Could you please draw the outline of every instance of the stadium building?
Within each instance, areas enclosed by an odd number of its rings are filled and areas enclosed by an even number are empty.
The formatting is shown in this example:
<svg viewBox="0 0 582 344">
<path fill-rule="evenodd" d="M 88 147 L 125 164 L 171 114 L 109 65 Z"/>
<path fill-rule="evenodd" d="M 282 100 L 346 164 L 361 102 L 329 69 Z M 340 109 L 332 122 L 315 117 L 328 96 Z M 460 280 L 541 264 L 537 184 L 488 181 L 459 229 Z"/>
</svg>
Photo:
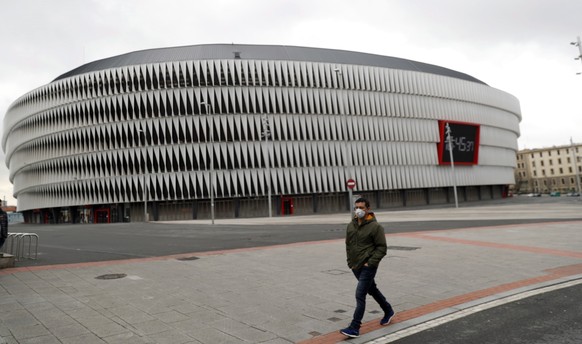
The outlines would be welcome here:
<svg viewBox="0 0 582 344">
<path fill-rule="evenodd" d="M 405 59 L 348 51 L 286 46 L 211 44 L 139 51 L 87 63 L 20 97 L 9 108 L 4 119 L 3 148 L 19 208 L 28 223 L 101 222 L 227 218 L 347 211 L 351 193 L 368 197 L 375 209 L 452 202 L 454 185 L 460 202 L 504 197 L 508 184 L 513 184 L 521 113 L 517 98 L 458 71 Z M 451 145 L 446 143 L 449 129 Z"/>
</svg>

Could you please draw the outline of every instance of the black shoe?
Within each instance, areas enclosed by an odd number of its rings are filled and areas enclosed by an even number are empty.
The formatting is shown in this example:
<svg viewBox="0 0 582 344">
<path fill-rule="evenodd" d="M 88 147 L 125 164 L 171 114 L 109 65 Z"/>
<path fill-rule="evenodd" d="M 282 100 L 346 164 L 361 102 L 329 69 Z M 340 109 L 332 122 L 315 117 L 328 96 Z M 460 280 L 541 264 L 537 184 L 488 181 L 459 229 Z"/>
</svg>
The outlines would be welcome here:
<svg viewBox="0 0 582 344">
<path fill-rule="evenodd" d="M 380 325 L 384 326 L 388 325 L 393 317 L 394 317 L 395 313 L 393 309 L 391 309 L 390 312 L 386 313 L 385 314 L 383 318 L 381 319 L 380 324 Z"/>
<path fill-rule="evenodd" d="M 343 329 L 339 332 L 342 334 L 351 338 L 355 338 L 359 337 L 359 331 L 360 330 L 349 327 L 344 329 Z"/>
</svg>

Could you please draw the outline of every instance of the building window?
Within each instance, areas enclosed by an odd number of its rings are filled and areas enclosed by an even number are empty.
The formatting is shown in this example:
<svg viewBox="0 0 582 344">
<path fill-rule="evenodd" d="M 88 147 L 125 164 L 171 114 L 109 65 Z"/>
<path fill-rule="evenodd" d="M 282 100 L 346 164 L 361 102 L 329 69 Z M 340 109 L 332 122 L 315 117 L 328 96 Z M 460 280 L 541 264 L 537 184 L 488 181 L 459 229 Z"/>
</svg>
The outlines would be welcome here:
<svg viewBox="0 0 582 344">
<path fill-rule="evenodd" d="M 558 158 L 558 164 L 562 164 L 561 158 Z"/>
<path fill-rule="evenodd" d="M 540 162 L 541 166 L 544 166 L 544 161 L 542 161 Z"/>
<path fill-rule="evenodd" d="M 552 156 L 551 151 L 548 151 L 548 156 Z"/>
<path fill-rule="evenodd" d="M 569 167 L 569 173 L 570 173 L 574 172 L 572 171 L 572 167 Z"/>
<path fill-rule="evenodd" d="M 532 163 L 532 167 L 535 167 L 536 165 L 534 160 Z"/>
<path fill-rule="evenodd" d="M 565 185 L 565 180 L 563 177 L 561 180 L 561 184 L 564 185 Z"/>
<path fill-rule="evenodd" d="M 533 176 L 536 177 L 537 175 L 537 171 L 533 171 Z"/>
<path fill-rule="evenodd" d="M 559 168 L 559 173 L 562 174 L 563 174 L 563 168 Z"/>
<path fill-rule="evenodd" d="M 554 169 L 552 169 L 554 168 L 550 169 L 550 174 L 553 175 L 554 175 Z"/>
<path fill-rule="evenodd" d="M 567 163 L 571 163 L 571 159 L 569 156 L 567 159 Z"/>
</svg>

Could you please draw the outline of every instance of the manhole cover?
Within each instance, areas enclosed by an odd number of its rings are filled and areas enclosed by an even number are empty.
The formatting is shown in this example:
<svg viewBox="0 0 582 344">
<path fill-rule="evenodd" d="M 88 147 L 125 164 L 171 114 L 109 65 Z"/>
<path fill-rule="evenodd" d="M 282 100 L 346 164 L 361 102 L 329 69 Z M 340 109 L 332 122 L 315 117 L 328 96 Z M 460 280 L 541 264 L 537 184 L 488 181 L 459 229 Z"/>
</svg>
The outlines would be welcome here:
<svg viewBox="0 0 582 344">
<path fill-rule="evenodd" d="M 121 274 L 108 274 L 102 275 L 95 277 L 96 279 L 105 280 L 118 279 L 126 277 L 128 275 L 124 274 L 120 273 Z"/>
<path fill-rule="evenodd" d="M 200 257 L 192 256 L 190 257 L 179 258 L 176 260 L 183 261 L 189 261 L 198 260 L 199 258 Z"/>
<path fill-rule="evenodd" d="M 324 273 L 332 275 L 339 275 L 351 273 L 348 271 L 336 269 L 332 269 L 334 270 L 321 271 Z"/>
<path fill-rule="evenodd" d="M 387 249 L 392 250 L 410 251 L 420 249 L 420 247 L 415 247 L 397 246 L 387 246 Z"/>
</svg>

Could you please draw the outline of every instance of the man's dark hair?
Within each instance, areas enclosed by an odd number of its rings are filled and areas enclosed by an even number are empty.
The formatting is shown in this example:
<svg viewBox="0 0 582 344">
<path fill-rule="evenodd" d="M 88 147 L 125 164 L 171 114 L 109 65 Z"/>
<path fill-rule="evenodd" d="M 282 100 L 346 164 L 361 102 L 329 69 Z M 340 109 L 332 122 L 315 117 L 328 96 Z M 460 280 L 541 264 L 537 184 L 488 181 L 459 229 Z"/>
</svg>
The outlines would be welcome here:
<svg viewBox="0 0 582 344">
<path fill-rule="evenodd" d="M 365 203 L 366 208 L 370 208 L 370 204 L 368 200 L 365 198 L 361 197 L 355 200 L 354 204 L 357 203 Z"/>
</svg>

